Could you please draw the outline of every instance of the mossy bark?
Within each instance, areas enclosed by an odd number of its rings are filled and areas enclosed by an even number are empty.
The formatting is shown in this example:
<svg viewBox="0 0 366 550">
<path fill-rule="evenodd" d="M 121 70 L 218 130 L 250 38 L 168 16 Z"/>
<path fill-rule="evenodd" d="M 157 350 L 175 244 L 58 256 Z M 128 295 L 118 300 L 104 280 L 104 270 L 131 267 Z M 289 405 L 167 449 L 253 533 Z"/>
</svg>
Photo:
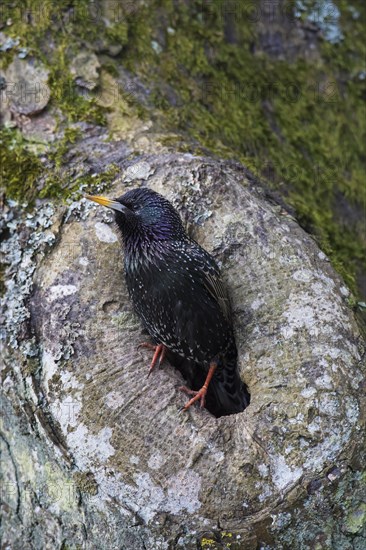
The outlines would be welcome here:
<svg viewBox="0 0 366 550">
<path fill-rule="evenodd" d="M 161 192 L 175 203 L 192 235 L 220 260 L 232 299 L 241 375 L 251 391 L 251 404 L 243 414 L 216 419 L 200 408 L 183 415 L 179 411 L 186 399 L 177 388 L 183 381 L 173 366 L 167 365 L 146 380 L 146 356 L 135 349 L 146 337 L 132 311 L 123 280 L 122 250 L 109 213 L 80 200 L 65 209 L 42 208 L 36 216 L 8 224 L 12 232 L 3 249 L 15 274 L 6 294 L 5 322 L 9 344 L 4 358 L 4 420 L 3 424 L 5 541 L 14 548 L 197 548 L 311 548 L 315 539 L 322 548 L 345 548 L 365 542 L 363 505 L 364 395 L 365 372 L 363 341 L 348 301 L 350 293 L 318 247 L 281 205 L 269 202 L 262 188 L 242 166 L 184 154 L 143 155 L 129 161 L 128 148 L 118 141 L 99 148 L 101 135 L 84 140 L 79 146 L 86 154 L 86 140 L 95 167 L 101 172 L 109 161 L 120 168 L 111 191 L 116 196 L 142 176 L 148 185 Z M 69 161 L 76 172 L 81 167 Z"/>
<path fill-rule="evenodd" d="M 1 224 L 5 257 L 3 377 L 1 444 L 3 485 L 4 542 L 14 549 L 55 548 L 122 548 L 357 549 L 365 547 L 364 342 L 353 313 L 357 301 L 347 287 L 355 289 L 364 265 L 360 207 L 363 203 L 361 142 L 364 130 L 361 104 L 363 84 L 358 47 L 364 6 L 351 9 L 340 1 L 331 13 L 335 31 L 308 20 L 311 7 L 294 17 L 294 9 L 279 3 L 282 11 L 268 14 L 268 3 L 244 5 L 234 2 L 75 2 L 45 3 L 34 1 L 6 5 L 2 32 L 12 39 L 6 48 L 2 71 L 5 82 L 15 55 L 49 70 L 50 99 L 41 112 L 26 115 L 2 104 L 2 179 L 7 199 Z M 241 415 L 214 420 L 206 411 L 177 412 L 185 400 L 176 389 L 182 378 L 169 364 L 145 383 L 146 355 L 136 354 L 136 343 L 145 338 L 131 309 L 123 282 L 122 254 L 110 217 L 79 199 L 84 191 L 117 194 L 143 182 L 166 195 L 177 206 L 191 234 L 221 261 L 233 301 L 241 374 L 252 394 L 251 406 Z M 234 162 L 216 160 L 212 154 L 239 159 L 251 172 Z M 320 240 L 323 251 L 298 224 L 296 218 Z M 77 59 L 91 59 L 91 67 L 78 67 Z M 330 32 L 343 34 L 337 44 L 329 40 Z M 346 279 L 346 284 L 332 268 L 329 258 Z"/>
<path fill-rule="evenodd" d="M 239 159 L 280 193 L 296 210 L 296 217 L 306 229 L 314 234 L 350 287 L 365 297 L 364 277 L 366 253 L 364 227 L 365 188 L 363 178 L 365 170 L 363 144 L 365 140 L 363 42 L 365 3 L 311 1 L 295 3 L 244 3 L 219 0 L 185 2 L 166 0 L 133 3 L 126 0 L 115 2 L 59 2 L 57 6 L 36 0 L 26 2 L 6 3 L 2 15 L 4 33 L 12 42 L 5 40 L 3 68 L 10 64 L 15 55 L 40 61 L 48 68 L 52 98 L 49 110 L 54 108 L 58 126 L 55 136 L 62 140 L 63 128 L 80 121 L 107 123 L 113 135 L 125 137 L 137 117 L 150 119 L 156 131 L 184 132 L 187 139 L 165 138 L 165 143 L 192 152 L 203 146 L 221 156 Z M 37 160 L 24 153 L 24 143 L 5 134 L 2 140 L 13 149 L 1 160 L 10 172 L 15 162 L 28 167 L 27 175 L 5 182 L 9 196 L 20 198 L 23 191 L 36 188 L 33 175 L 39 175 Z M 75 59 L 95 59 L 80 70 L 93 75 L 87 82 L 76 75 Z M 48 187 L 43 196 L 68 193 L 58 182 Z M 96 78 L 95 71 L 100 71 L 99 88 Z M 18 153 L 15 161 L 14 146 Z"/>
</svg>

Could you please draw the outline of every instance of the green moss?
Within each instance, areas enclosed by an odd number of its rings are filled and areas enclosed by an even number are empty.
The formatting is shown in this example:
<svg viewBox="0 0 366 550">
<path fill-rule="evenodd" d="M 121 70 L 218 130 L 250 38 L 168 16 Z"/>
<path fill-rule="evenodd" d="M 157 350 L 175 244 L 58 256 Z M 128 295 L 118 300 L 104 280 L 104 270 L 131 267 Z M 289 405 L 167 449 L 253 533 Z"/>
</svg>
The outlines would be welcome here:
<svg viewBox="0 0 366 550">
<path fill-rule="evenodd" d="M 102 68 L 112 76 L 112 77 L 117 78 L 119 75 L 118 68 L 117 70 L 116 64 L 111 61 L 110 61 L 102 64 Z"/>
<path fill-rule="evenodd" d="M 50 48 L 51 41 L 57 39 L 57 35 L 67 36 L 70 43 L 75 39 L 84 39 L 92 40 L 99 36 L 100 28 L 103 24 L 99 13 L 95 11 L 95 7 L 87 0 L 60 0 L 56 3 L 39 0 L 15 0 L 10 2 L 4 2 L 0 16 L 0 21 L 6 28 L 6 33 L 13 37 L 20 37 L 25 46 L 34 51 L 38 55 L 44 55 Z M 10 25 L 6 23 L 10 20 Z"/>
<path fill-rule="evenodd" d="M 0 69 L 4 70 L 10 65 L 13 60 L 14 56 L 14 49 L 10 49 L 5 52 L 1 52 L 0 61 Z"/>
<path fill-rule="evenodd" d="M 1 14 L 3 21 L 11 20 L 11 25 L 6 27 L 6 34 L 14 38 L 19 38 L 22 46 L 27 48 L 30 57 L 33 55 L 49 69 L 49 83 L 51 91 L 51 105 L 58 107 L 70 122 L 85 121 L 100 124 L 106 124 L 105 114 L 106 110 L 97 104 L 93 94 L 84 97 L 74 81 L 69 69 L 70 61 L 80 50 L 80 42 L 87 40 L 91 42 L 98 38 L 104 25 L 99 13 L 93 13 L 93 8 L 87 0 L 61 1 L 57 3 L 34 0 L 18 1 L 6 3 Z M 8 55 L 9 63 L 15 52 L 11 51 Z"/>
<path fill-rule="evenodd" d="M 72 196 L 75 201 L 83 197 L 83 189 L 87 189 L 89 192 L 93 192 L 93 189 L 99 189 L 100 187 L 107 188 L 110 183 L 116 178 L 120 170 L 117 165 L 112 164 L 107 167 L 105 171 L 98 174 L 84 174 L 74 179 L 70 180 L 66 168 L 59 171 L 52 169 L 48 169 L 45 179 L 45 183 L 42 189 L 37 195 L 41 198 L 59 198 L 66 199 Z M 59 156 L 57 149 L 55 156 Z"/>
<path fill-rule="evenodd" d="M 366 524 L 366 503 L 361 503 L 357 508 L 347 515 L 344 524 L 344 529 L 348 532 L 346 533 L 356 534 L 364 528 Z"/>
<path fill-rule="evenodd" d="M 57 49 L 53 54 L 52 62 L 50 66 L 49 83 L 51 91 L 51 96 L 52 104 L 60 108 L 62 112 L 67 118 L 69 122 L 83 121 L 92 122 L 103 126 L 106 122 L 105 114 L 106 109 L 97 104 L 94 97 L 89 93 L 88 100 L 82 95 L 71 74 L 69 68 L 69 60 L 66 54 L 66 41 L 59 45 Z"/>
<path fill-rule="evenodd" d="M 225 531 L 215 533 L 214 538 L 207 534 L 200 539 L 199 543 L 201 550 L 238 550 L 242 547 L 241 540 L 241 535 L 238 539 L 235 534 Z"/>
<path fill-rule="evenodd" d="M 171 130 L 178 128 L 218 155 L 240 160 L 269 185 L 282 193 L 286 201 L 295 207 L 298 219 L 305 229 L 314 234 L 350 287 L 356 291 L 356 275 L 366 268 L 366 239 L 363 232 L 363 209 L 366 202 L 366 188 L 364 184 L 365 160 L 363 152 L 366 125 L 364 113 L 365 82 L 354 75 L 362 68 L 364 4 L 357 0 L 353 5 L 361 14 L 359 19 L 354 19 L 345 2 L 338 2 L 344 39 L 340 44 L 321 43 L 319 56 L 312 59 L 298 57 L 292 61 L 273 60 L 263 53 L 253 54 L 253 43 L 259 41 L 249 13 L 254 4 L 240 6 L 234 2 L 232 21 L 236 43 L 230 44 L 225 38 L 225 27 L 229 14 L 227 2 L 186 2 L 156 1 L 156 10 L 142 10 L 129 27 L 129 42 L 125 51 L 124 61 L 130 69 L 145 77 L 147 83 L 156 82 L 151 96 Z M 352 222 L 346 216 L 350 207 L 360 211 L 359 219 Z M 158 56 L 151 46 L 152 40 L 158 40 L 162 50 Z M 161 21 L 160 6 L 164 7 L 164 25 Z"/>
<path fill-rule="evenodd" d="M 112 60 L 105 56 L 103 66 L 110 76 L 117 77 L 117 62 L 141 78 L 149 90 L 154 112 L 149 114 L 166 131 L 188 137 L 185 143 L 168 135 L 167 140 L 180 150 L 204 153 L 208 150 L 221 157 L 239 159 L 295 208 L 299 222 L 315 236 L 349 286 L 355 291 L 359 274 L 366 269 L 366 237 L 364 233 L 364 207 L 366 200 L 364 143 L 366 136 L 366 120 L 364 109 L 365 80 L 361 78 L 364 58 L 363 25 L 366 9 L 362 0 L 356 0 L 352 5 L 360 15 L 356 18 L 346 1 L 337 0 L 344 39 L 337 44 L 320 40 L 319 52 L 309 59 L 300 55 L 289 61 L 272 59 L 258 48 L 257 10 L 254 3 L 229 3 L 219 0 L 209 2 L 161 0 L 145 5 L 117 4 L 103 4 L 103 13 L 86 0 L 45 3 L 40 0 L 17 1 L 6 5 L 2 13 L 4 20 L 11 17 L 12 25 L 6 27 L 6 33 L 20 39 L 20 45 L 35 55 L 50 69 L 51 105 L 60 109 L 69 123 L 81 120 L 105 124 L 107 109 L 98 104 L 92 93 L 88 99 L 81 96 L 69 70 L 70 62 L 79 50 L 97 39 L 108 45 L 123 45 L 122 53 Z M 11 196 L 21 197 L 24 189 L 31 193 L 41 169 L 37 156 L 17 137 L 17 145 L 6 157 Z M 122 131 L 132 109 L 135 116 L 144 117 L 147 109 L 139 108 L 137 100 L 122 96 L 113 119 Z M 57 174 L 54 182 L 50 178 L 42 191 L 43 197 L 64 195 L 65 182 L 57 180 Z M 67 137 L 53 157 L 56 166 L 61 166 L 70 141 Z M 225 38 L 231 25 L 233 40 Z M 351 222 L 349 212 L 360 212 Z M 19 168 L 10 168 L 19 160 Z M 111 22 L 106 26 L 104 16 Z"/>
<path fill-rule="evenodd" d="M 25 141 L 18 130 L 4 129 L 0 130 L 0 161 L 2 168 L 2 187 L 6 197 L 21 202 L 28 202 L 31 206 L 35 199 L 65 198 L 82 196 L 81 187 L 87 188 L 91 191 L 101 186 L 106 187 L 116 178 L 120 170 L 118 166 L 113 164 L 109 165 L 104 172 L 96 175 L 85 173 L 75 178 L 70 178 L 65 157 L 72 146 L 81 135 L 79 128 L 66 128 L 63 138 L 49 149 L 47 167 L 41 162 L 38 155 L 31 150 L 31 145 Z"/>
<path fill-rule="evenodd" d="M 105 32 L 105 36 L 109 39 L 112 45 L 114 44 L 120 46 L 124 46 L 128 41 L 128 27 L 127 23 L 124 19 L 123 21 L 116 22 L 116 23 L 106 28 Z"/>
<path fill-rule="evenodd" d="M 23 138 L 20 132 L 16 130 L 4 129 L 0 129 L 0 155 L 1 177 L 1 186 L 5 191 L 7 197 L 20 201 L 24 201 L 31 200 L 35 193 L 37 180 L 42 172 L 43 166 L 38 156 L 29 150 L 29 145 Z"/>
<path fill-rule="evenodd" d="M 80 138 L 82 134 L 80 129 L 76 127 L 69 127 L 65 129 L 65 130 L 63 139 L 59 141 L 56 148 L 52 154 L 50 155 L 50 159 L 53 160 L 56 169 L 60 169 L 65 159 L 64 158 L 66 154 L 69 150 L 71 145 L 72 145 Z"/>
</svg>

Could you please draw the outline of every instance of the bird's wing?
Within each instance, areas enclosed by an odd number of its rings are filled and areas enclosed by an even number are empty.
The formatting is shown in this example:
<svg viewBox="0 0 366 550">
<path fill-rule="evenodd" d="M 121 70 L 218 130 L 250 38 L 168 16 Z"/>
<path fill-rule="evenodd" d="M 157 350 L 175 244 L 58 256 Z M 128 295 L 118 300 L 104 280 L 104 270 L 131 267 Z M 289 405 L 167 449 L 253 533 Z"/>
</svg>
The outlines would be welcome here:
<svg viewBox="0 0 366 550">
<path fill-rule="evenodd" d="M 204 282 L 205 286 L 212 296 L 218 303 L 226 319 L 229 321 L 231 317 L 231 314 L 229 298 L 221 277 L 219 273 L 212 271 L 203 270 Z"/>
<path fill-rule="evenodd" d="M 194 241 L 189 244 L 191 257 L 197 264 L 197 266 L 200 270 L 203 285 L 218 304 L 224 316 L 229 323 L 231 319 L 231 310 L 229 297 L 221 276 L 220 271 L 216 262 L 210 254 Z"/>
<path fill-rule="evenodd" d="M 230 304 L 217 264 L 211 255 L 194 242 L 177 241 L 170 244 L 170 250 L 165 249 L 165 255 L 159 258 L 155 255 L 155 261 L 144 270 L 144 284 L 148 298 L 144 300 L 143 305 L 136 304 L 135 306 L 152 336 L 158 341 L 164 343 L 170 350 L 197 361 L 208 361 L 225 350 L 232 336 L 232 326 L 230 318 Z"/>
</svg>

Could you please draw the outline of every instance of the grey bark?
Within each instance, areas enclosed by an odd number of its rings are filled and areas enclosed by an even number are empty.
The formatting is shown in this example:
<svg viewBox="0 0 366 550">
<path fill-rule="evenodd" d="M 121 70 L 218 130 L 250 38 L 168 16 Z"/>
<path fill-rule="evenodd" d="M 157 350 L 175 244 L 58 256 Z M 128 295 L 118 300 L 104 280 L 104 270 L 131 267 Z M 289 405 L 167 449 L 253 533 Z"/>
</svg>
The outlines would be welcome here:
<svg viewBox="0 0 366 550">
<path fill-rule="evenodd" d="M 251 393 L 251 405 L 241 414 L 217 419 L 199 408 L 179 413 L 187 398 L 177 388 L 183 382 L 179 373 L 167 363 L 147 380 L 149 354 L 136 346 L 147 339 L 129 301 L 123 277 L 123 255 L 111 214 L 81 199 L 68 206 L 42 205 L 32 219 L 15 206 L 6 210 L 3 222 L 9 233 L 2 247 L 7 260 L 9 282 L 3 302 L 4 335 L 8 341 L 2 352 L 3 382 L 2 403 L 3 547 L 12 549 L 97 548 L 119 549 L 212 548 L 319 548 L 362 549 L 366 543 L 365 522 L 366 516 L 364 466 L 364 350 L 362 337 L 349 303 L 349 291 L 312 238 L 304 232 L 284 208 L 270 199 L 262 186 L 240 165 L 186 154 L 145 153 L 131 161 L 126 143 L 104 143 L 99 136 L 84 139 L 67 168 L 71 174 L 87 168 L 99 172 L 112 162 L 120 166 L 120 174 L 106 194 L 113 197 L 136 185 L 148 185 L 171 200 L 182 216 L 191 235 L 220 261 L 232 300 L 241 375 Z"/>
</svg>

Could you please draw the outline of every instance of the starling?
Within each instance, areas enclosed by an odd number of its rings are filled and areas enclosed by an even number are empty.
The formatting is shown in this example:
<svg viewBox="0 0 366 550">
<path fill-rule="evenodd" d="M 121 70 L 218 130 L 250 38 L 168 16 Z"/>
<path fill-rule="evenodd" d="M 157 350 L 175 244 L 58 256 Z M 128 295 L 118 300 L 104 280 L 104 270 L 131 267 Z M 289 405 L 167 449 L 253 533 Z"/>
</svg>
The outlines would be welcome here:
<svg viewBox="0 0 366 550">
<path fill-rule="evenodd" d="M 127 287 L 135 309 L 156 345 L 142 344 L 155 350 L 149 374 L 157 363 L 161 363 L 166 353 L 182 358 L 188 364 L 193 375 L 190 382 L 198 389 L 189 389 L 184 385 L 181 389 L 192 396 L 182 409 L 186 410 L 199 399 L 201 407 L 205 406 L 206 394 L 211 405 L 207 408 L 217 416 L 241 412 L 248 405 L 248 393 L 237 372 L 237 351 L 234 337 L 228 296 L 220 275 L 219 269 L 213 257 L 186 233 L 179 215 L 170 202 L 161 195 L 148 188 L 137 188 L 129 191 L 119 198 L 112 200 L 104 197 L 87 195 L 89 199 L 114 210 L 116 223 L 122 235 L 125 252 L 124 262 Z"/>
</svg>

